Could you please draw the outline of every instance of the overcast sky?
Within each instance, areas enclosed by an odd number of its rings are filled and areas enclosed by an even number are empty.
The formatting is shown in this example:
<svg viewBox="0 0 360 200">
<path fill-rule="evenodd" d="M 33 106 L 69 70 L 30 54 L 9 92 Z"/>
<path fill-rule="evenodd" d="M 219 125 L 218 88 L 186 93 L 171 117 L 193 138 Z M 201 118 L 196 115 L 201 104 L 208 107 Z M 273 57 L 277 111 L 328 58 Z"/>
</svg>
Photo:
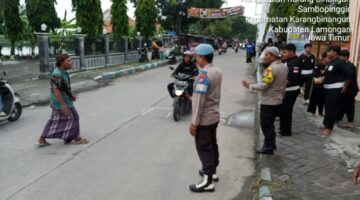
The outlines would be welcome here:
<svg viewBox="0 0 360 200">
<path fill-rule="evenodd" d="M 257 16 L 255 15 L 260 13 L 256 13 L 256 3 L 242 3 L 243 0 L 227 0 L 223 7 L 229 7 L 242 5 L 245 6 L 245 16 L 248 17 L 255 17 Z M 68 20 L 74 17 L 74 13 L 72 13 L 72 9 L 71 0 L 57 0 L 58 4 L 56 5 L 56 9 L 58 16 L 62 19 L 64 15 L 65 10 L 67 10 L 68 15 L 67 16 Z M 111 5 L 111 1 L 109 0 L 101 0 L 102 4 L 102 9 L 104 10 L 109 9 Z M 128 16 L 134 18 L 134 10 L 133 4 L 132 4 L 128 2 Z M 23 4 L 25 0 L 20 0 L 22 5 Z M 259 8 L 262 6 L 258 5 L 257 7 Z"/>
</svg>

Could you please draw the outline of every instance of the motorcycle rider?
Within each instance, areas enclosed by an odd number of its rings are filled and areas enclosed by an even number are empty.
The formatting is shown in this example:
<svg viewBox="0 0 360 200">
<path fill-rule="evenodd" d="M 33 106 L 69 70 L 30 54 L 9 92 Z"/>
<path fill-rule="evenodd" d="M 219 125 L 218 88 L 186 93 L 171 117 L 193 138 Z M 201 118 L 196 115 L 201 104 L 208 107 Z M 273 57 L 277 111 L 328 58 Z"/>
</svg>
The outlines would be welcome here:
<svg viewBox="0 0 360 200">
<path fill-rule="evenodd" d="M 183 55 L 183 59 L 182 63 L 180 63 L 173 73 L 172 76 L 174 77 L 176 74 L 181 73 L 182 73 L 193 76 L 197 76 L 199 72 L 197 66 L 192 60 L 192 52 L 190 51 L 185 51 Z M 168 87 L 168 91 L 171 97 L 174 98 L 175 96 L 173 92 L 174 88 L 174 82 L 173 82 L 169 84 L 168 83 L 167 89 Z M 190 97 L 192 95 L 193 87 L 192 88 L 193 83 L 191 81 L 190 85 L 189 90 Z"/>
</svg>

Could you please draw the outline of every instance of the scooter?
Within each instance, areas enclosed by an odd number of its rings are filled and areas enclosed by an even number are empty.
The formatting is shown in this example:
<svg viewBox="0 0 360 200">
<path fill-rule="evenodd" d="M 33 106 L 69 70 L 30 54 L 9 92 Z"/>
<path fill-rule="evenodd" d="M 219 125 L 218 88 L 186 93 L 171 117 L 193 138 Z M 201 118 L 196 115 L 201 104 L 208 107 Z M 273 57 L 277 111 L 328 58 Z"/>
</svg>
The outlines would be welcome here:
<svg viewBox="0 0 360 200">
<path fill-rule="evenodd" d="M 140 63 L 149 62 L 149 60 L 147 56 L 147 52 L 146 45 L 143 46 L 145 47 L 139 48 L 138 47 L 139 61 Z"/>
<path fill-rule="evenodd" d="M 192 106 L 191 98 L 189 92 L 189 88 L 192 87 L 191 84 L 193 78 L 192 76 L 187 74 L 180 73 L 175 75 L 174 89 L 173 93 L 174 92 L 175 96 L 173 104 L 173 117 L 175 121 L 179 121 L 180 120 L 182 116 L 191 112 Z M 170 70 L 174 70 L 173 66 L 169 66 Z"/>
<path fill-rule="evenodd" d="M 22 113 L 22 107 L 20 103 L 20 99 L 19 95 L 15 93 L 5 78 L 7 75 L 5 71 L 4 71 L 2 76 L 0 78 L 0 94 L 2 97 L 3 107 L 2 111 L 6 113 L 6 116 L 0 116 L 0 121 L 5 121 L 7 120 L 11 122 L 17 121 L 20 117 Z"/>
<path fill-rule="evenodd" d="M 237 53 L 239 49 L 239 45 L 237 45 L 239 44 L 235 45 L 234 50 L 235 48 L 235 53 Z"/>
</svg>

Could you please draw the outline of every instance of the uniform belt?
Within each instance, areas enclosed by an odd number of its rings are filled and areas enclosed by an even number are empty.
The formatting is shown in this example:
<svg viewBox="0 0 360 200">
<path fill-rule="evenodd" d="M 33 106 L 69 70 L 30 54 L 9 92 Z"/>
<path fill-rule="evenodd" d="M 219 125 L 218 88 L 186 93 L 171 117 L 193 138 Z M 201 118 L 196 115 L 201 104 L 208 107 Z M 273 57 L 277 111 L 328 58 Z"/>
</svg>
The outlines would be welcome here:
<svg viewBox="0 0 360 200">
<path fill-rule="evenodd" d="M 303 75 L 308 75 L 313 74 L 313 70 L 302 70 L 301 73 Z"/>
<path fill-rule="evenodd" d="M 324 88 L 327 89 L 336 89 L 343 88 L 343 87 L 345 83 L 346 82 L 337 82 L 339 83 L 328 84 L 324 84 Z"/>
<path fill-rule="evenodd" d="M 300 86 L 290 86 L 292 87 L 288 87 L 287 86 L 286 91 L 295 91 L 300 89 Z"/>
</svg>

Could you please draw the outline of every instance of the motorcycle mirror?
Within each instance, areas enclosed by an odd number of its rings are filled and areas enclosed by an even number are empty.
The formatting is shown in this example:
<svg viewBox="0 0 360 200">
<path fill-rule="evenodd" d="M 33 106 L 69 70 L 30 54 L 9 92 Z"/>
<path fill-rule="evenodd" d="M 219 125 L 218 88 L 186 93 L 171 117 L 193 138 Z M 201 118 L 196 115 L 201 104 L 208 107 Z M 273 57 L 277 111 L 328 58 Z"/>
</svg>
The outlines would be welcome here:
<svg viewBox="0 0 360 200">
<path fill-rule="evenodd" d="M 170 71 L 171 70 L 175 70 L 173 66 L 169 66 Z"/>
</svg>

